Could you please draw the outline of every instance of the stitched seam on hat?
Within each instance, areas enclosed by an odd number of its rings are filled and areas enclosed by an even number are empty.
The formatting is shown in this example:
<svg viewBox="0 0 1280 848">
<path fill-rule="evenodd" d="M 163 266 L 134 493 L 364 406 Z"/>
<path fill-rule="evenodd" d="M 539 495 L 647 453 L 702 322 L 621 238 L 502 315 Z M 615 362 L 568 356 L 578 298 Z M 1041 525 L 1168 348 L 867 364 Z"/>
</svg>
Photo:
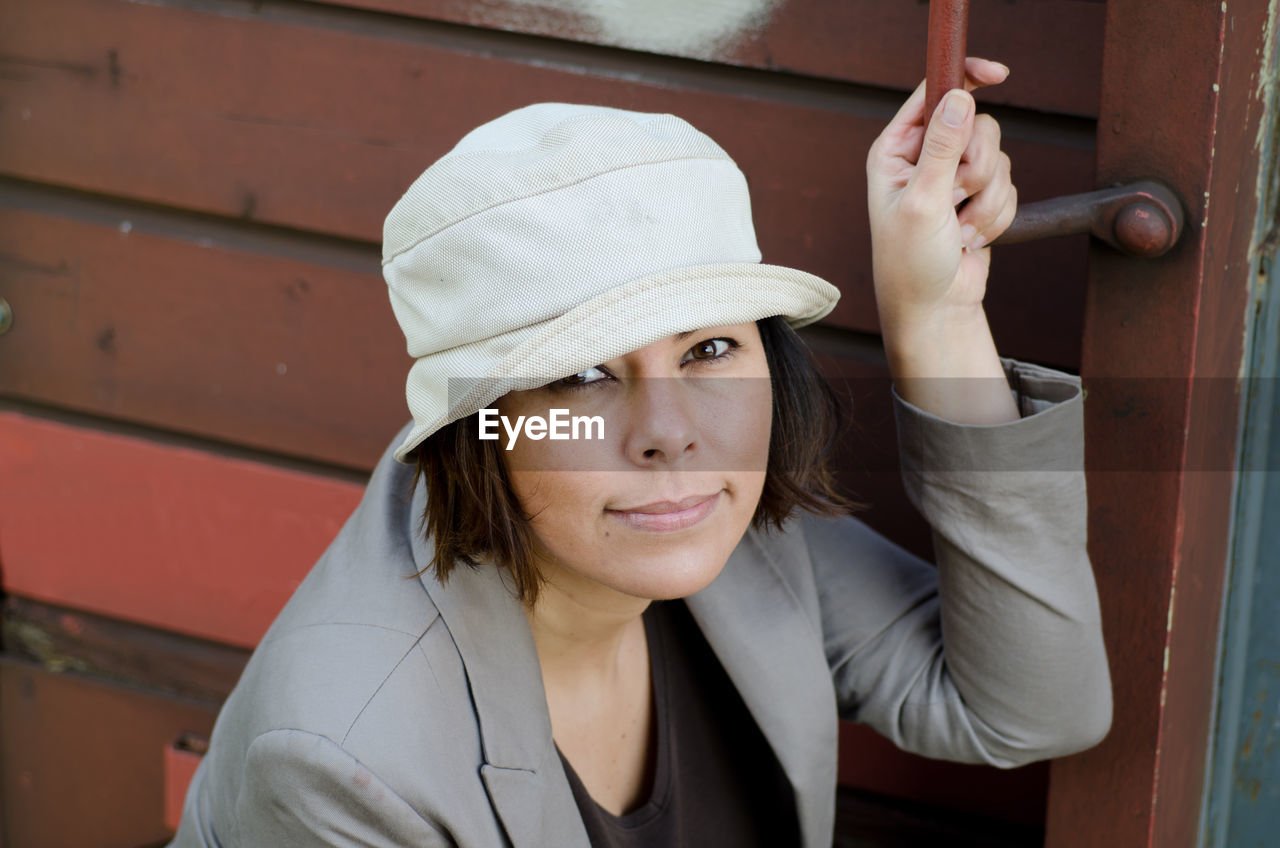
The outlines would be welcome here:
<svg viewBox="0 0 1280 848">
<path fill-rule="evenodd" d="M 542 327 L 563 317 L 565 313 L 561 313 L 521 327 L 500 331 L 489 336 L 468 341 L 464 343 L 447 348 L 443 348 L 426 355 L 433 355 L 454 352 L 469 347 L 486 344 L 492 340 L 500 338 L 522 330 L 529 330 Z M 470 375 L 458 379 L 474 379 Z M 416 360 L 423 357 L 415 357 Z"/>
<path fill-rule="evenodd" d="M 722 278 L 726 276 L 751 276 L 750 270 L 759 268 L 776 269 L 783 267 L 749 262 L 713 262 L 675 268 L 650 273 L 620 283 L 595 295 L 587 301 L 577 304 L 564 312 L 521 327 L 496 332 L 489 336 L 434 351 L 427 356 L 457 351 L 463 348 L 482 344 L 518 331 L 540 328 L 564 318 L 586 304 L 606 295 L 615 295 L 620 289 L 646 282 L 662 287 L 685 283 L 684 275 L 692 269 L 718 269 L 713 273 L 699 274 L 705 278 Z M 672 275 L 673 279 L 659 282 L 655 279 L 664 275 Z M 527 340 L 519 345 L 517 349 L 527 344 Z M 797 271 L 798 269 L 783 268 L 787 271 Z M 799 271 L 799 273 L 811 276 L 808 272 Z M 457 379 L 474 379 L 470 376 Z M 551 338 L 560 336 L 558 331 Z M 423 357 L 414 357 L 415 361 Z"/>
<path fill-rule="evenodd" d="M 550 193 L 565 188 L 583 183 L 602 176 L 638 167 L 687 161 L 703 161 L 726 162 L 733 165 L 732 160 L 725 157 L 689 156 L 633 163 L 598 172 L 572 181 L 558 184 L 539 191 L 503 200 L 472 212 L 464 216 L 422 236 L 382 261 L 384 267 L 392 263 L 402 255 L 412 250 L 424 242 L 448 229 L 483 213 L 512 203 Z"/>
</svg>

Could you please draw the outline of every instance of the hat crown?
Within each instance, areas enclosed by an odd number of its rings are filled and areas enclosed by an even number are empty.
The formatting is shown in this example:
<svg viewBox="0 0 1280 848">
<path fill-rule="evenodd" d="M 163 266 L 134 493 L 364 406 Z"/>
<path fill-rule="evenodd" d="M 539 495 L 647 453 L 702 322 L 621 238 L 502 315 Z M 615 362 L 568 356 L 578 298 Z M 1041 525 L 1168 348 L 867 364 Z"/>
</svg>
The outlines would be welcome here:
<svg viewBox="0 0 1280 848">
<path fill-rule="evenodd" d="M 695 265 L 759 262 L 745 177 L 719 145 L 678 117 L 568 104 L 539 104 L 511 112 L 472 131 L 447 155 L 427 169 L 392 210 L 385 225 L 383 274 L 411 356 L 418 357 L 513 332 L 553 319 L 626 282 L 657 273 Z"/>
<path fill-rule="evenodd" d="M 683 159 L 733 160 L 709 137 L 675 115 L 633 112 L 610 107 L 559 103 L 538 103 L 509 112 L 470 131 L 443 157 L 425 170 L 395 205 L 384 222 L 382 263 L 386 264 L 425 239 L 486 209 L 574 184 L 588 178 L 624 168 Z"/>
</svg>

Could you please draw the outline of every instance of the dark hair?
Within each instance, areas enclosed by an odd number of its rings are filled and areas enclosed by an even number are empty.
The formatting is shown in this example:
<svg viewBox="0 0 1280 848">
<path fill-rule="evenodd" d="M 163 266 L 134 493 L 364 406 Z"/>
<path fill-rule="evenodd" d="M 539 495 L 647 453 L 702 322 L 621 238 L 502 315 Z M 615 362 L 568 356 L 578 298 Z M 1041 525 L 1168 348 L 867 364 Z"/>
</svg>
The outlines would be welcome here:
<svg viewBox="0 0 1280 848">
<path fill-rule="evenodd" d="M 424 477 L 428 496 L 420 530 L 432 538 L 435 552 L 429 566 L 443 584 L 459 560 L 473 567 L 488 557 L 511 572 L 519 598 L 527 605 L 534 604 L 542 581 L 535 562 L 535 541 L 529 521 L 509 484 L 498 441 L 477 439 L 477 413 L 444 426 L 421 443 L 412 454 L 416 463 L 413 486 Z M 773 397 L 771 434 L 764 486 L 751 525 L 758 529 L 779 528 L 797 508 L 821 515 L 845 514 L 857 506 L 839 493 L 829 463 L 836 442 L 839 405 L 834 391 L 818 370 L 802 340 L 781 316 L 774 316 L 756 321 L 768 365 Z"/>
</svg>

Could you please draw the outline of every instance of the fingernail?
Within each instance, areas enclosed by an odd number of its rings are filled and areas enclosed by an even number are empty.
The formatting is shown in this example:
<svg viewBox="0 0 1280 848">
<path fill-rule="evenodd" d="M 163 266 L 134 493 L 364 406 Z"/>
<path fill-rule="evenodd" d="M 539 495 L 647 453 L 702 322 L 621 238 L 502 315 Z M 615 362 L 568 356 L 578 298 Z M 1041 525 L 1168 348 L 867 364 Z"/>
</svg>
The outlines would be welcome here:
<svg viewBox="0 0 1280 848">
<path fill-rule="evenodd" d="M 962 244 L 968 246 L 972 241 L 977 233 L 976 228 L 970 224 L 965 224 L 961 226 L 960 234 Z"/>
<path fill-rule="evenodd" d="M 942 117 L 944 123 L 952 127 L 959 127 L 963 125 L 968 113 L 968 99 L 961 91 L 952 91 L 945 96 Z"/>
<path fill-rule="evenodd" d="M 1004 70 L 1006 76 L 1011 74 L 1011 70 L 1009 66 L 1005 65 L 1004 63 L 997 62 L 995 63 Z"/>
<path fill-rule="evenodd" d="M 976 252 L 981 249 L 986 243 L 985 237 L 980 235 L 969 244 L 967 249 L 971 252 Z"/>
<path fill-rule="evenodd" d="M 960 188 L 956 188 L 953 192 L 953 206 L 955 206 L 962 202 L 967 196 L 966 192 Z"/>
</svg>

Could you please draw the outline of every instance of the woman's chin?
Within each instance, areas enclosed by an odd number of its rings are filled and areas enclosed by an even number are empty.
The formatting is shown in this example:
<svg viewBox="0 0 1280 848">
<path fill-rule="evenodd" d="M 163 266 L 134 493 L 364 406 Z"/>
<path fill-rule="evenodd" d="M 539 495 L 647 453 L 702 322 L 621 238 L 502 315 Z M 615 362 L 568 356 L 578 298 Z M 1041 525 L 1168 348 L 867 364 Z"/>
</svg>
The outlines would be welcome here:
<svg viewBox="0 0 1280 848">
<path fill-rule="evenodd" d="M 696 557 L 673 562 L 671 558 L 656 562 L 644 561 L 632 562 L 625 571 L 609 582 L 612 588 L 629 595 L 650 600 L 667 600 L 686 597 L 700 591 L 710 585 L 721 573 L 727 561 L 727 556 Z"/>
</svg>

